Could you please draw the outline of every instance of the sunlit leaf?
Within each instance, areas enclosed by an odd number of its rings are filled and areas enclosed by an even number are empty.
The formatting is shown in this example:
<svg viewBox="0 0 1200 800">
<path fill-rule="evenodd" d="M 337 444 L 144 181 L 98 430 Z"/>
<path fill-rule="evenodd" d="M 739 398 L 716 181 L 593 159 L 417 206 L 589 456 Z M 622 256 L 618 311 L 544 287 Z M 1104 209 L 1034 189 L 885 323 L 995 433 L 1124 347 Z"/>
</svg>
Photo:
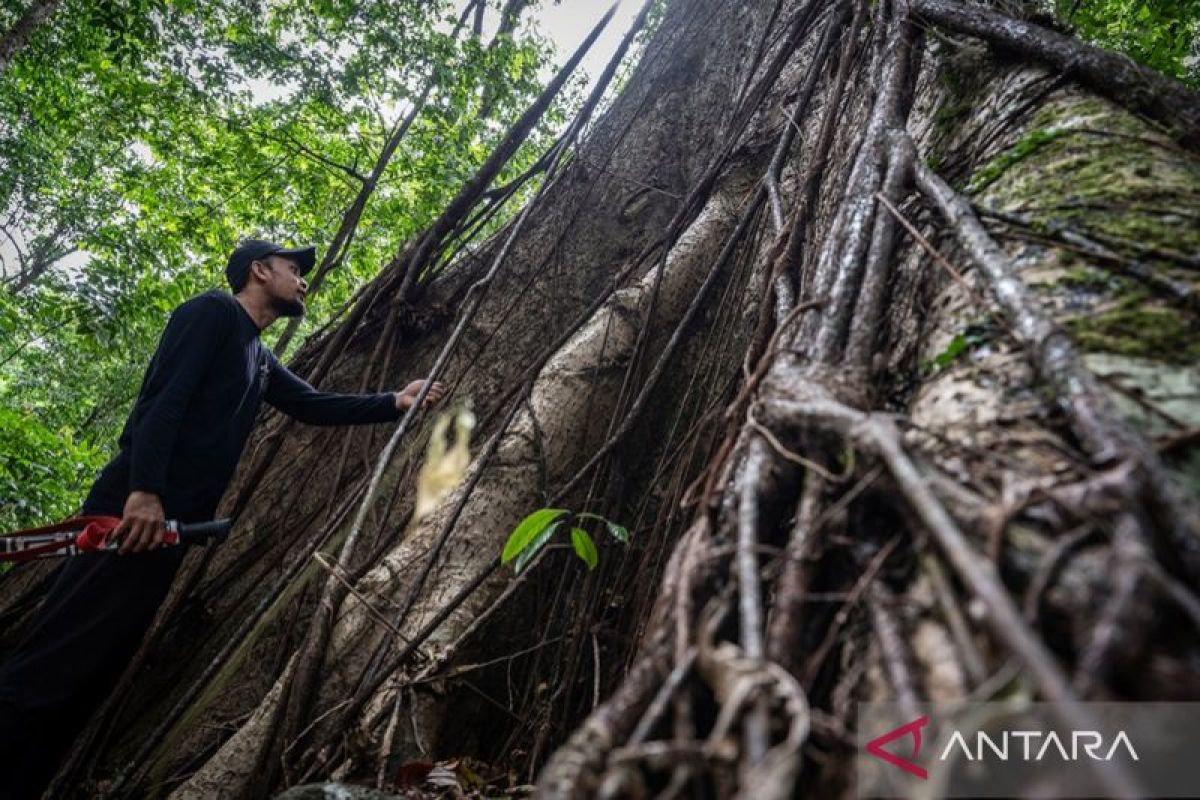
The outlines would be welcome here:
<svg viewBox="0 0 1200 800">
<path fill-rule="evenodd" d="M 594 569 L 598 562 L 598 553 L 595 545 L 591 537 L 582 528 L 573 528 L 571 532 L 571 539 L 573 548 L 576 554 L 586 563 L 589 570 Z"/>
<path fill-rule="evenodd" d="M 564 521 L 558 520 L 547 526 L 516 558 L 514 562 L 514 571 L 519 574 L 531 562 L 560 527 Z"/>
<path fill-rule="evenodd" d="M 532 544 L 538 537 L 553 521 L 567 513 L 565 509 L 542 508 L 535 511 L 523 519 L 510 534 L 503 549 L 500 562 L 505 565 Z"/>
</svg>

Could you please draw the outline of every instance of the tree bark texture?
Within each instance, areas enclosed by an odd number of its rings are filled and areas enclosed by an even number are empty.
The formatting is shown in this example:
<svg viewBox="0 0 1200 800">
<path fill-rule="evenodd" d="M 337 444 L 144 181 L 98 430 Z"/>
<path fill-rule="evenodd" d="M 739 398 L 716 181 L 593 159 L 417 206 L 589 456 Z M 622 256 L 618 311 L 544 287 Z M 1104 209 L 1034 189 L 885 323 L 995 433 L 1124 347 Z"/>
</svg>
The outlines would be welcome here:
<svg viewBox="0 0 1200 800">
<path fill-rule="evenodd" d="M 302 371 L 327 363 L 321 384 L 343 390 L 394 385 L 430 370 L 455 325 L 466 324 L 443 374 L 479 418 L 468 476 L 430 515 L 410 525 L 414 476 L 430 431 L 424 421 L 400 441 L 350 555 L 327 570 L 310 553 L 337 559 L 389 431 L 311 431 L 264 419 L 226 503 L 243 508 L 234 537 L 216 553 L 197 553 L 132 687 L 96 723 L 74 769 L 95 781 L 121 776 L 116 792 L 196 797 L 266 796 L 284 786 L 333 779 L 395 787 L 407 763 L 469 756 L 555 797 L 705 793 L 760 798 L 847 790 L 856 701 L 960 699 L 1006 677 L 1083 720 L 1079 699 L 1200 699 L 1197 498 L 1200 493 L 1200 373 L 1194 328 L 1200 248 L 1200 159 L 1186 130 L 1192 94 L 1158 75 L 1130 98 L 1098 50 L 957 2 L 672 1 L 625 85 L 518 224 L 425 275 L 397 300 L 398 269 L 384 270 L 346 325 L 306 344 L 293 363 Z M 631 545 L 601 544 L 599 567 L 590 572 L 564 547 L 551 547 L 519 576 L 496 562 L 508 533 L 525 514 L 544 506 L 594 512 L 629 525 Z M 332 630 L 313 662 L 308 632 L 314 614 L 331 614 Z M 4 599 L 16 617 L 38 590 L 33 573 Z M 317 608 L 324 584 L 337 578 L 354 588 L 337 607 Z M 288 694 L 315 662 L 315 696 L 299 706 Z M 1176 120 L 1152 116 L 1166 93 Z"/>
<path fill-rule="evenodd" d="M 0 38 L 0 73 L 3 73 L 11 61 L 26 45 L 33 34 L 54 12 L 62 0 L 33 0 L 13 25 Z"/>
</svg>

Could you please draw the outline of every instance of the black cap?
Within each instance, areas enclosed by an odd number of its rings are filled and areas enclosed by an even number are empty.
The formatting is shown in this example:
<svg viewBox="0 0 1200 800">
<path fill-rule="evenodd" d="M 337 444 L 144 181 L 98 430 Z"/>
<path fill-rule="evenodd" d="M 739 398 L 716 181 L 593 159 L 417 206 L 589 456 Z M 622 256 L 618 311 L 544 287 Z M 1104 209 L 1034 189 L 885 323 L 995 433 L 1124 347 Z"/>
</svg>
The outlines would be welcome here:
<svg viewBox="0 0 1200 800">
<path fill-rule="evenodd" d="M 298 265 L 301 276 L 306 274 L 315 264 L 315 247 L 287 248 L 269 241 L 254 239 L 244 239 L 237 247 L 230 256 L 226 269 L 226 277 L 232 289 L 236 292 L 241 290 L 247 282 L 251 263 L 271 255 L 277 255 L 293 259 Z"/>
</svg>

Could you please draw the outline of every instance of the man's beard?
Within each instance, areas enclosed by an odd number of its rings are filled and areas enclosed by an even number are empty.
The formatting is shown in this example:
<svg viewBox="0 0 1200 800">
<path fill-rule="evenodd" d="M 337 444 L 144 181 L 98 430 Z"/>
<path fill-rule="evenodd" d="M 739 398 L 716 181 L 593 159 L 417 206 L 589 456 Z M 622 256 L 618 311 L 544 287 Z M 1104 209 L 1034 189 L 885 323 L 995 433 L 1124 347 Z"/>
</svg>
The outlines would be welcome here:
<svg viewBox="0 0 1200 800">
<path fill-rule="evenodd" d="M 272 307 L 278 316 L 291 318 L 304 316 L 305 310 L 304 304 L 301 300 L 276 297 L 272 299 Z"/>
</svg>

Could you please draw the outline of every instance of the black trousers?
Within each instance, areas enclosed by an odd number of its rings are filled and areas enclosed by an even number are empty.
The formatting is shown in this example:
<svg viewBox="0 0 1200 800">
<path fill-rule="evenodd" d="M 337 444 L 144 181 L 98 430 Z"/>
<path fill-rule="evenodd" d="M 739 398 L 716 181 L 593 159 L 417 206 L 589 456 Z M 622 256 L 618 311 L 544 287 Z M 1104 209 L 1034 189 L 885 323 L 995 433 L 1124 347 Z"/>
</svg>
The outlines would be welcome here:
<svg viewBox="0 0 1200 800">
<path fill-rule="evenodd" d="M 90 553 L 67 558 L 17 650 L 0 669 L 0 798 L 19 800 L 41 796 L 72 744 L 136 652 L 157 611 L 166 596 L 185 554 L 185 547 L 165 547 L 152 552 L 122 555 L 110 552 Z"/>
</svg>

